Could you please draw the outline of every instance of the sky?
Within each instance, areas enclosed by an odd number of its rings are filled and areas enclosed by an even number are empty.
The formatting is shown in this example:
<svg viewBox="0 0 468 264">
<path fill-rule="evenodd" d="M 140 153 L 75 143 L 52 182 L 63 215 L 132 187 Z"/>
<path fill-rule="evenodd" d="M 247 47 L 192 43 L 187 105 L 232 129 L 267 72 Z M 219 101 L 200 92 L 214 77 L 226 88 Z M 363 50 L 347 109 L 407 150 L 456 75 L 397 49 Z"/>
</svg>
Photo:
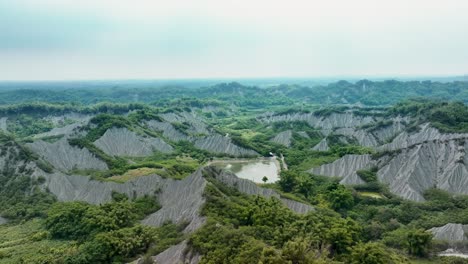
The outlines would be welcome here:
<svg viewBox="0 0 468 264">
<path fill-rule="evenodd" d="M 468 74 L 468 1 L 464 0 L 350 0 L 291 0 L 285 1 L 263 0 L 192 0 L 0 0 L 0 80 L 54 80 L 232 78 L 360 76 L 440 76 Z"/>
</svg>

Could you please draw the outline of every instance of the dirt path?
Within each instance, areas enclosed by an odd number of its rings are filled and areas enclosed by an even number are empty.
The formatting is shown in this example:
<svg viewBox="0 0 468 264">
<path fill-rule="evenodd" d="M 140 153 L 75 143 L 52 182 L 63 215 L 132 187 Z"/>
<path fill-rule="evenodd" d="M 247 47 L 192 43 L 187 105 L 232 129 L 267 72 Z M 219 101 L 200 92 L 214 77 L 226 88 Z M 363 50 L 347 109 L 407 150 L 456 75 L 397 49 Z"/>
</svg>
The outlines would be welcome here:
<svg viewBox="0 0 468 264">
<path fill-rule="evenodd" d="M 282 153 L 280 153 L 280 158 L 283 165 L 283 168 L 286 172 L 288 169 L 288 167 L 286 162 L 285 161 L 284 157 Z"/>
</svg>

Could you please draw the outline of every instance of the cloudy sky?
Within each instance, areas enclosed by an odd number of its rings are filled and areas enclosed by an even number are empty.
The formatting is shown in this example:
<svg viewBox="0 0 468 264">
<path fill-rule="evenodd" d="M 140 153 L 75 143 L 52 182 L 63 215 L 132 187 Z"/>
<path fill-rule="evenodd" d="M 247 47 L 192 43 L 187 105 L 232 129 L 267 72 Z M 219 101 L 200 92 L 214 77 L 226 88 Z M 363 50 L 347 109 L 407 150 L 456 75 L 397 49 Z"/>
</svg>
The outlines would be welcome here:
<svg viewBox="0 0 468 264">
<path fill-rule="evenodd" d="M 310 0 L 306 1 L 242 0 L 230 1 L 216 0 L 146 0 L 0 0 L 0 80 L 100 79 L 218 78 L 259 77 L 291 77 L 459 75 L 468 73 L 468 0 L 353 0 Z"/>
</svg>

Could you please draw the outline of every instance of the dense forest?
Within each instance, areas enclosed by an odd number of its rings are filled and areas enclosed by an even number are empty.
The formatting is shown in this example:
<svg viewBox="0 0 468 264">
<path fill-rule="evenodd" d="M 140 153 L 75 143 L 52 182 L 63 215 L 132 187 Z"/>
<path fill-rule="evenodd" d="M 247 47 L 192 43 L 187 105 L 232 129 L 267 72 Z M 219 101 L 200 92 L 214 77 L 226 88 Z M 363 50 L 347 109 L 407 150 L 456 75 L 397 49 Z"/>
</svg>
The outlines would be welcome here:
<svg viewBox="0 0 468 264">
<path fill-rule="evenodd" d="M 339 81 L 325 85 L 307 86 L 288 84 L 264 87 L 242 85 L 237 82 L 220 84 L 198 88 L 188 88 L 180 84 L 162 84 L 156 87 L 149 87 L 137 83 L 120 87 L 116 85 L 101 85 L 100 89 L 87 88 L 85 84 L 76 87 L 71 84 L 69 89 L 66 85 L 53 88 L 37 88 L 32 84 L 25 83 L 21 85 L 21 89 L 3 89 L 0 93 L 0 105 L 37 102 L 68 103 L 87 105 L 102 102 L 130 103 L 134 102 L 153 103 L 161 103 L 182 98 L 190 98 L 218 100 L 225 103 L 232 103 L 244 107 L 262 107 L 287 103 L 328 105 L 333 104 L 349 105 L 358 104 L 370 106 L 387 106 L 409 98 L 423 97 L 444 100 L 454 100 L 468 102 L 468 91 L 467 82 L 459 81 L 445 83 L 428 81 L 376 81 L 362 80 L 357 82 Z"/>
</svg>

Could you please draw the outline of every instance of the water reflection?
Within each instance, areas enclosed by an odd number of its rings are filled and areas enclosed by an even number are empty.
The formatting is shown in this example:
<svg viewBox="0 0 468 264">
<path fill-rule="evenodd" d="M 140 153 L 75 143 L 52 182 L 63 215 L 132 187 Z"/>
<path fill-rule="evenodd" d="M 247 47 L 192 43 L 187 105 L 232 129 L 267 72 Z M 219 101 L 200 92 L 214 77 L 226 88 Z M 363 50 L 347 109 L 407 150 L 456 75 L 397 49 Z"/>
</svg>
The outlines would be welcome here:
<svg viewBox="0 0 468 264">
<path fill-rule="evenodd" d="M 246 160 L 231 160 L 216 161 L 212 163 L 212 165 L 228 170 L 236 174 L 240 178 L 248 179 L 253 181 L 257 183 L 263 183 L 263 177 L 267 177 L 267 183 L 271 183 L 276 182 L 279 178 L 279 168 L 277 162 L 274 158 L 262 158 L 264 159 Z"/>
</svg>

